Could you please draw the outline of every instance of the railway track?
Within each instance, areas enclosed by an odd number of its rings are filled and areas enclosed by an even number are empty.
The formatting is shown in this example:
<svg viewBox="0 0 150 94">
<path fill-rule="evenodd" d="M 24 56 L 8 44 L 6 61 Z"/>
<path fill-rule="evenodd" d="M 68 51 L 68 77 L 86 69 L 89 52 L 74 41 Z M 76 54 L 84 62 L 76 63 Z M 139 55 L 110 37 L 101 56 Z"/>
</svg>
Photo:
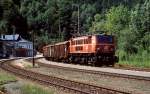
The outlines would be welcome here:
<svg viewBox="0 0 150 94">
<path fill-rule="evenodd" d="M 114 69 L 123 69 L 128 70 L 139 71 L 150 72 L 150 68 L 141 68 L 135 67 L 124 65 L 116 64 L 116 66 L 114 66 Z"/>
<path fill-rule="evenodd" d="M 74 71 L 78 72 L 87 73 L 99 75 L 104 75 L 108 76 L 117 77 L 125 78 L 139 80 L 150 81 L 150 77 L 146 77 L 133 75 L 122 74 L 116 73 L 105 72 L 92 70 L 87 70 L 75 68 L 66 67 L 62 66 L 60 66 L 49 64 L 38 62 L 36 62 L 37 64 L 44 67 L 53 68 L 61 69 L 70 71 Z"/>
<path fill-rule="evenodd" d="M 87 84 L 79 82 L 68 80 L 56 77 L 45 75 L 34 72 L 20 68 L 20 67 L 12 65 L 10 59 L 9 61 L 5 62 L 7 61 L 1 63 L 1 68 L 7 71 L 23 78 L 29 79 L 40 83 L 41 84 L 43 84 L 49 86 L 49 85 L 52 86 L 65 90 L 66 90 L 73 93 L 78 94 L 130 94 L 133 92 L 126 91 L 122 91 L 118 90 L 105 87 L 103 87 Z"/>
<path fill-rule="evenodd" d="M 0 91 L 0 94 L 4 94 L 4 93 Z"/>
</svg>

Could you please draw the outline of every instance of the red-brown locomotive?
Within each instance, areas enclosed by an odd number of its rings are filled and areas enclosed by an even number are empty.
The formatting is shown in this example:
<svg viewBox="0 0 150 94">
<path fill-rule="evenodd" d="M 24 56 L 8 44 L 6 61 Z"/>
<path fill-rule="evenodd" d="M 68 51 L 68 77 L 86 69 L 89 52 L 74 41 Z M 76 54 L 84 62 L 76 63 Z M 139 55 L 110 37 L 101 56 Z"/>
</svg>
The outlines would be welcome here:
<svg viewBox="0 0 150 94">
<path fill-rule="evenodd" d="M 61 61 L 69 63 L 69 62 L 76 63 L 88 64 L 97 65 L 114 65 L 115 62 L 118 61 L 117 57 L 115 55 L 116 44 L 114 36 L 110 35 L 88 35 L 90 36 L 85 36 L 73 38 L 67 41 L 54 44 L 55 45 L 48 45 L 44 47 L 43 48 L 43 53 L 44 57 L 50 60 L 59 61 Z"/>
</svg>

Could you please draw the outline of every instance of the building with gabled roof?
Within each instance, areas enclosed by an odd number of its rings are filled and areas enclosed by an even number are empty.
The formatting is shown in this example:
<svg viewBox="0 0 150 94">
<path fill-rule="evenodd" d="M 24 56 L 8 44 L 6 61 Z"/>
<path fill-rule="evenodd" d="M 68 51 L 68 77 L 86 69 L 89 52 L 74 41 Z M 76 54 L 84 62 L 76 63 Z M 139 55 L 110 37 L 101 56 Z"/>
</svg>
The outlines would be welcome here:
<svg viewBox="0 0 150 94">
<path fill-rule="evenodd" d="M 21 36 L 18 34 L 14 34 L 16 35 L 1 35 L 0 37 L 0 41 L 17 41 L 21 40 Z"/>
<path fill-rule="evenodd" d="M 29 57 L 33 56 L 33 52 L 35 56 L 35 52 L 37 51 L 33 51 L 33 43 L 29 41 L 22 38 L 19 34 L 14 34 L 16 35 L 1 35 L 0 38 L 0 57 L 6 57 L 10 56 L 21 57 Z"/>
</svg>

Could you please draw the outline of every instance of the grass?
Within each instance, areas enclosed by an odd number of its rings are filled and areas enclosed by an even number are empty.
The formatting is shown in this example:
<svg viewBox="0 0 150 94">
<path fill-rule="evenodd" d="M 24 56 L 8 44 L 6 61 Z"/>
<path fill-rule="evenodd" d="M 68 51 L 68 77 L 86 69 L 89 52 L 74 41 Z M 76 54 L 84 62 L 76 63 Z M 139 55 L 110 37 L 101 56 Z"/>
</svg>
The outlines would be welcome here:
<svg viewBox="0 0 150 94">
<path fill-rule="evenodd" d="M 129 66 L 143 68 L 150 68 L 150 60 L 149 55 L 145 56 L 139 55 L 134 55 L 130 56 L 126 56 L 127 58 L 123 60 L 119 60 L 119 64 L 128 65 Z"/>
<path fill-rule="evenodd" d="M 49 90 L 43 89 L 42 87 L 33 85 L 31 84 L 26 84 L 22 86 L 21 89 L 22 93 L 25 94 L 54 94 L 54 92 Z"/>
<path fill-rule="evenodd" d="M 15 76 L 9 75 L 10 74 L 0 72 L 0 85 L 4 84 L 11 81 L 16 81 L 16 80 Z"/>
<path fill-rule="evenodd" d="M 150 68 L 150 61 L 146 61 L 142 62 L 138 61 L 134 60 L 136 61 L 119 61 L 119 64 L 124 65 L 135 67 L 144 68 Z"/>
<path fill-rule="evenodd" d="M 3 72 L 0 72 L 0 91 L 3 91 L 4 89 L 4 87 L 2 85 L 12 81 L 16 81 L 16 80 L 15 76 L 13 76 Z M 0 71 L 1 71 L 1 70 L 0 69 Z"/>
<path fill-rule="evenodd" d="M 33 85 L 34 84 L 26 84 L 21 87 L 22 94 L 54 94 L 54 92 L 49 90 L 43 89 L 42 87 Z M 2 86 L 5 84 L 12 81 L 16 81 L 16 80 L 15 76 L 7 74 L 8 73 L 2 72 L 0 69 L 0 91 L 1 91 L 5 92 L 5 88 Z"/>
<path fill-rule="evenodd" d="M 29 68 L 29 69 L 34 67 L 31 65 L 26 65 L 25 68 Z"/>
<path fill-rule="evenodd" d="M 150 53 L 149 52 L 144 50 L 145 51 L 140 51 L 139 53 L 135 54 L 127 54 L 126 52 L 122 51 L 118 51 L 119 61 L 119 63 L 117 64 L 123 65 L 132 66 L 133 67 L 146 68 L 150 68 Z"/>
<path fill-rule="evenodd" d="M 34 68 L 33 67 L 32 63 L 26 62 L 21 62 L 24 67 L 28 69 Z M 37 65 L 36 63 L 34 67 L 38 67 L 38 63 Z"/>
</svg>

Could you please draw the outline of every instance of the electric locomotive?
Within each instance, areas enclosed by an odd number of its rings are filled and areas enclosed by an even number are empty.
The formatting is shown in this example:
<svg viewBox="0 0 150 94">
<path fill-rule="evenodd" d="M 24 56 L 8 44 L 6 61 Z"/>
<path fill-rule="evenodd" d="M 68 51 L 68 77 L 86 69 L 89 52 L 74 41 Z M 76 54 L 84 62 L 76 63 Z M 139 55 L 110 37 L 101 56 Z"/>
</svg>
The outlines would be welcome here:
<svg viewBox="0 0 150 94">
<path fill-rule="evenodd" d="M 71 62 L 74 63 L 86 64 L 99 65 L 114 65 L 114 63 L 118 61 L 118 59 L 116 55 L 115 57 L 116 44 L 115 37 L 112 35 L 87 35 L 89 36 L 84 36 L 73 38 L 67 41 L 54 44 L 55 45 L 50 45 L 43 47 L 43 54 L 46 58 L 50 60 L 61 61 L 69 63 Z"/>
<path fill-rule="evenodd" d="M 79 62 L 86 63 L 86 64 L 90 63 L 94 65 L 100 65 L 104 64 L 108 65 L 112 65 L 117 61 L 117 57 L 115 55 L 115 49 L 116 49 L 115 47 L 116 45 L 114 36 L 110 35 L 92 35 L 90 36 L 85 36 L 74 38 L 73 38 L 69 41 L 70 43 L 69 49 L 70 51 L 69 56 L 69 60 L 75 62 Z"/>
</svg>

